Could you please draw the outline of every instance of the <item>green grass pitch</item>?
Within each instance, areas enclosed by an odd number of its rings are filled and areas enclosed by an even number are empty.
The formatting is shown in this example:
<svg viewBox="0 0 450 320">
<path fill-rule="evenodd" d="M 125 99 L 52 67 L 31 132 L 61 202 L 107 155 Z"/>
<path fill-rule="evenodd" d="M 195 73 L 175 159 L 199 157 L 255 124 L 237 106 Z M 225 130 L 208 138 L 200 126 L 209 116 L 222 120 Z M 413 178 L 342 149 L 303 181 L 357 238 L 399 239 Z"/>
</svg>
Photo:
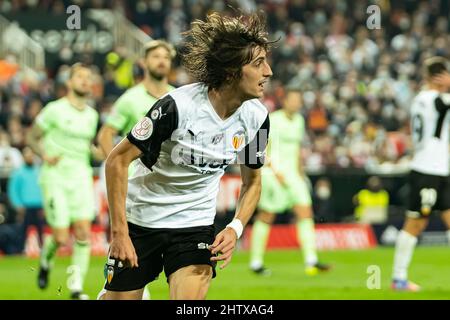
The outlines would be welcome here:
<svg viewBox="0 0 450 320">
<path fill-rule="evenodd" d="M 333 271 L 313 277 L 305 276 L 301 263 L 301 253 L 295 250 L 277 251 L 269 251 L 266 256 L 266 265 L 272 269 L 273 273 L 271 277 L 261 277 L 248 272 L 248 252 L 236 252 L 230 265 L 223 270 L 218 270 L 218 276 L 212 282 L 207 299 L 281 299 L 292 300 L 315 299 L 450 299 L 450 250 L 446 247 L 417 247 L 410 270 L 410 278 L 422 286 L 423 290 L 418 293 L 398 293 L 390 290 L 390 278 L 393 256 L 393 248 L 381 248 L 359 251 L 320 252 L 321 260 L 333 264 Z M 66 270 L 70 263 L 70 257 L 57 257 L 56 266 L 51 275 L 49 287 L 43 291 L 38 289 L 36 283 L 38 260 L 21 257 L 0 257 L 0 299 L 46 299 L 53 300 L 68 299 Z M 86 292 L 94 300 L 103 283 L 103 265 L 106 258 L 93 256 L 85 286 Z M 162 273 L 160 278 L 150 285 L 152 299 L 160 300 L 168 299 L 168 286 Z M 379 289 L 367 289 L 368 278 L 375 275 L 367 272 L 370 265 L 375 265 L 379 267 L 381 279 Z"/>
</svg>

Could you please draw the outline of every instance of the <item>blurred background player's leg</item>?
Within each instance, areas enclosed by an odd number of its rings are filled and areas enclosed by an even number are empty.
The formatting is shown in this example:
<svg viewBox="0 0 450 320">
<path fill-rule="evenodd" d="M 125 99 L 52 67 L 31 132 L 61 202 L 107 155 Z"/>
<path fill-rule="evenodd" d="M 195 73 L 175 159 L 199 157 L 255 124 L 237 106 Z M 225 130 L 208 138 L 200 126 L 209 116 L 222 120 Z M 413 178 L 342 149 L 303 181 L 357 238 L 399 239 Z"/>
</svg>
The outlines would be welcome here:
<svg viewBox="0 0 450 320">
<path fill-rule="evenodd" d="M 400 232 L 396 242 L 394 259 L 392 288 L 396 290 L 415 291 L 419 291 L 420 287 L 412 282 L 408 281 L 408 270 L 417 241 L 417 238 L 427 226 L 428 222 L 428 218 L 421 217 L 417 218 L 407 217 L 403 228 Z"/>
<path fill-rule="evenodd" d="M 319 262 L 316 246 L 315 226 L 314 221 L 311 198 L 308 187 L 305 181 L 302 177 L 298 176 L 293 179 L 289 185 L 289 193 L 291 197 L 291 201 L 294 203 L 293 208 L 297 221 L 296 226 L 297 236 L 303 252 L 305 267 L 305 273 L 308 275 L 315 275 L 321 271 L 327 271 L 331 268 L 329 265 Z"/>
<path fill-rule="evenodd" d="M 271 225 L 275 219 L 275 215 L 276 214 L 264 211 L 261 211 L 257 216 L 255 221 L 253 225 L 251 238 L 250 257 L 250 267 L 252 271 L 259 274 L 266 275 L 270 275 L 270 271 L 264 265 L 264 257 Z"/>
<path fill-rule="evenodd" d="M 69 204 L 71 221 L 73 228 L 75 240 L 73 246 L 71 263 L 72 267 L 70 278 L 69 290 L 71 291 L 71 298 L 83 300 L 90 299 L 87 295 L 83 293 L 84 281 L 89 268 L 91 251 L 91 224 L 95 217 L 95 211 L 94 192 L 92 176 L 90 172 L 86 171 L 83 176 L 86 178 L 76 181 L 72 181 L 70 188 L 71 192 L 68 198 Z M 80 176 L 82 175 L 80 169 Z"/>
<path fill-rule="evenodd" d="M 44 289 L 48 286 L 49 279 L 48 279 L 50 271 L 54 265 L 54 259 L 58 247 L 66 244 L 69 238 L 69 231 L 70 221 L 69 210 L 65 195 L 64 188 L 56 183 L 47 183 L 42 184 L 45 218 L 47 223 L 52 229 L 52 234 L 44 238 L 43 245 L 40 256 L 40 265 L 38 277 L 38 284 L 39 288 Z"/>
<path fill-rule="evenodd" d="M 258 210 L 259 212 L 253 224 L 250 248 L 250 269 L 257 274 L 269 276 L 272 272 L 264 266 L 264 257 L 271 226 L 275 220 L 276 214 L 284 212 L 288 207 L 288 198 L 283 187 L 276 177 L 272 170 L 263 168 L 262 175 L 262 187 L 260 200 L 258 206 Z"/>
</svg>

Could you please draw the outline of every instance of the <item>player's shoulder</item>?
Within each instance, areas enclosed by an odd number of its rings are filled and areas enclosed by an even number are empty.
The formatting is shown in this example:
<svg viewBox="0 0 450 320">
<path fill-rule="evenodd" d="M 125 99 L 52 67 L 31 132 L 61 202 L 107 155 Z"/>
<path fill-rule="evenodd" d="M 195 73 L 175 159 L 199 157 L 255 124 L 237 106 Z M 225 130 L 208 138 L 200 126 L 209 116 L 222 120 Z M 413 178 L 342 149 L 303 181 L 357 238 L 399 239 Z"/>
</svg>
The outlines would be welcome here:
<svg viewBox="0 0 450 320">
<path fill-rule="evenodd" d="M 261 127 L 261 125 L 265 122 L 268 117 L 268 110 L 266 106 L 258 99 L 252 99 L 244 102 L 241 108 L 241 115 L 244 120 L 251 120 L 251 123 L 257 128 Z"/>
<path fill-rule="evenodd" d="M 169 95 L 178 103 L 182 104 L 192 102 L 200 99 L 207 89 L 205 85 L 201 83 L 191 83 L 193 84 L 188 84 L 174 89 L 168 92 L 165 96 Z"/>
</svg>

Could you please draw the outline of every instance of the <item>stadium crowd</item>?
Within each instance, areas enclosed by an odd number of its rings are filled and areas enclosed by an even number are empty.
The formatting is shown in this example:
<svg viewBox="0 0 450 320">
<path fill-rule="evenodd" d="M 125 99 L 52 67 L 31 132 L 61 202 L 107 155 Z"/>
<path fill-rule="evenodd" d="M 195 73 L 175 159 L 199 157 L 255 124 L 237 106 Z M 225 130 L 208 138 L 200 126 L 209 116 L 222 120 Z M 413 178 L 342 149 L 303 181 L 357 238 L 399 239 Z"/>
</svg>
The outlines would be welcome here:
<svg viewBox="0 0 450 320">
<path fill-rule="evenodd" d="M 131 1 L 81 0 L 72 1 L 50 0 L 9 0 L 0 2 L 0 14 L 40 9 L 49 14 L 64 14 L 67 5 L 78 4 L 82 10 L 90 8 L 104 8 L 118 10 L 152 38 L 165 38 L 180 48 L 180 33 L 186 29 L 191 21 L 213 11 L 229 14 L 234 14 L 237 7 L 243 10 L 263 10 L 267 14 L 270 33 L 273 39 L 279 39 L 271 53 L 270 60 L 274 73 L 264 99 L 265 104 L 271 111 L 279 109 L 285 87 L 297 87 L 303 92 L 303 107 L 301 111 L 307 123 L 307 142 L 302 150 L 306 168 L 310 170 L 329 168 L 373 168 L 381 165 L 406 167 L 410 150 L 408 108 L 413 97 L 421 85 L 420 67 L 424 59 L 434 55 L 449 56 L 450 41 L 448 19 L 450 5 L 445 1 L 409 1 L 291 0 L 245 0 L 231 1 L 179 0 L 135 0 Z M 0 169 L 5 172 L 18 168 L 24 163 L 21 152 L 25 145 L 26 132 L 36 115 L 46 103 L 62 96 L 65 92 L 64 84 L 68 77 L 68 66 L 75 61 L 91 62 L 92 58 L 88 53 L 76 54 L 68 46 L 60 52 L 58 68 L 42 70 L 24 70 L 19 67 L 13 54 L 0 57 Z M 135 61 L 130 60 L 126 48 L 117 48 L 106 56 L 104 65 L 94 65 L 95 83 L 92 105 L 100 112 L 100 119 L 104 120 L 118 96 L 142 77 L 142 72 Z M 366 8 L 372 4 L 378 4 L 381 15 L 381 29 L 370 30 L 365 24 L 369 15 Z M 170 79 L 172 85 L 179 86 L 191 81 L 176 59 Z"/>
</svg>

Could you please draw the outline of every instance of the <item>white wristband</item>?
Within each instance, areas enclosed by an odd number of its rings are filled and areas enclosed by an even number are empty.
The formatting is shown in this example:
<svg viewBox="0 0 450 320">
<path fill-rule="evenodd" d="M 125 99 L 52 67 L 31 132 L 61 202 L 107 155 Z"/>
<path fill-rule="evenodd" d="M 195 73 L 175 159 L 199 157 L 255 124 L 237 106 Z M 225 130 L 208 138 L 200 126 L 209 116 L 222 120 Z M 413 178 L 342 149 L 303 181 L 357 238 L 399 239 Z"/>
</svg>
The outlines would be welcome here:
<svg viewBox="0 0 450 320">
<path fill-rule="evenodd" d="M 237 239 L 239 239 L 241 236 L 243 232 L 244 227 L 243 226 L 242 222 L 238 219 L 233 219 L 233 221 L 226 226 L 231 228 L 235 231 L 237 235 Z"/>
</svg>

